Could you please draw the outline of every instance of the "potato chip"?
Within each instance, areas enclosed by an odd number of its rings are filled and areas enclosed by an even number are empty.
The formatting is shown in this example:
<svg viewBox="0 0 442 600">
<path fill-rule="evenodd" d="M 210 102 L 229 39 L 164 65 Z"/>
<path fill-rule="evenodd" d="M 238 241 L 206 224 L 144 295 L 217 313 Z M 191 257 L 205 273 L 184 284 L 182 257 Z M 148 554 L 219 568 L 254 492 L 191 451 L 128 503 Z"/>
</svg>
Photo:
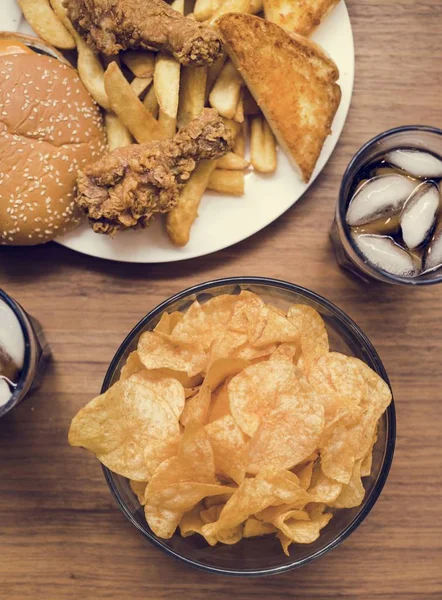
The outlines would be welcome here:
<svg viewBox="0 0 442 600">
<path fill-rule="evenodd" d="M 239 296 L 224 294 L 225 295 L 216 296 L 210 299 L 201 305 L 204 312 L 211 320 L 215 321 L 224 326 L 228 324 L 231 318 L 235 305 L 238 300 Z"/>
<path fill-rule="evenodd" d="M 265 469 L 254 478 L 246 478 L 237 489 L 225 505 L 216 523 L 206 525 L 202 530 L 208 535 L 218 536 L 221 531 L 228 530 L 238 526 L 251 516 L 262 511 L 269 506 L 280 504 L 304 504 L 309 501 L 309 496 L 299 485 L 299 479 L 291 473 L 284 471 L 277 471 L 270 469 Z"/>
<path fill-rule="evenodd" d="M 186 403 L 182 413 L 180 421 L 185 426 L 191 423 L 204 425 L 207 421 L 211 400 L 211 390 L 207 385 L 203 384 L 196 395 L 189 399 Z"/>
<path fill-rule="evenodd" d="M 294 342 L 290 343 L 282 343 L 273 351 L 271 355 L 270 360 L 276 360 L 285 359 L 294 360 L 298 354 L 300 349 L 300 345 Z"/>
<path fill-rule="evenodd" d="M 321 463 L 324 474 L 344 484 L 348 484 L 351 478 L 354 465 L 357 460 L 362 459 L 367 455 L 371 448 L 379 419 L 391 400 L 391 392 L 389 386 L 373 371 L 363 362 L 353 358 L 351 362 L 353 371 L 353 378 L 362 380 L 362 392 L 356 397 L 359 403 L 360 416 L 358 420 L 351 419 L 347 422 L 345 413 L 334 425 L 330 434 L 321 444 Z M 347 401 L 351 401 L 350 391 L 356 390 L 356 386 L 351 381 L 345 385 L 340 385 L 340 396 L 347 392 Z M 352 372 L 348 368 L 348 361 L 340 360 L 341 364 L 347 364 L 346 373 Z"/>
<path fill-rule="evenodd" d="M 102 463 L 114 472 L 131 479 L 145 481 L 150 479 L 158 465 L 176 452 L 180 433 L 177 419 L 166 402 L 150 388 L 131 381 L 130 379 L 117 382 L 103 394 L 94 399 L 80 411 L 72 421 L 69 433 L 69 443 L 73 446 L 81 446 L 93 452 Z"/>
<path fill-rule="evenodd" d="M 132 480 L 130 480 L 130 486 L 132 490 L 137 498 L 140 504 L 143 505 L 145 504 L 145 493 L 147 485 L 147 481 L 143 482 Z"/>
<path fill-rule="evenodd" d="M 231 415 L 229 402 L 228 389 L 229 380 L 225 380 L 227 381 L 212 394 L 212 403 L 209 411 L 208 420 L 208 424 L 227 415 Z"/>
<path fill-rule="evenodd" d="M 280 540 L 281 546 L 285 555 L 288 556 L 290 555 L 289 548 L 289 546 L 293 543 L 292 540 L 280 532 L 277 535 L 278 539 Z"/>
<path fill-rule="evenodd" d="M 325 503 L 329 505 L 337 499 L 341 492 L 342 488 L 342 484 L 326 476 L 322 471 L 320 463 L 318 461 L 314 466 L 311 482 L 308 491 L 313 502 Z"/>
<path fill-rule="evenodd" d="M 296 474 L 299 478 L 301 487 L 307 491 L 310 486 L 313 474 L 313 469 L 315 464 L 313 460 L 304 464 L 300 465 L 300 468 L 296 468 L 295 471 Z"/>
<path fill-rule="evenodd" d="M 161 373 L 144 369 L 129 377 L 131 381 L 145 385 L 149 387 L 164 400 L 167 402 L 177 419 L 179 419 L 184 407 L 185 399 L 184 389 L 181 383 L 176 378 L 165 376 Z"/>
<path fill-rule="evenodd" d="M 349 483 L 342 486 L 342 491 L 333 501 L 327 501 L 329 505 L 338 508 L 351 508 L 359 506 L 363 501 L 365 494 L 365 490 L 361 480 L 361 459 L 355 462 Z"/>
<path fill-rule="evenodd" d="M 171 486 L 177 483 L 216 483 L 214 455 L 208 436 L 203 427 L 196 425 L 189 425 L 185 430 L 180 442 L 177 455 L 163 462 L 156 470 L 152 477 L 146 490 L 146 498 L 148 498 L 157 491 Z M 219 493 L 223 493 L 222 489 Z"/>
<path fill-rule="evenodd" d="M 311 367 L 308 375 L 308 379 L 312 386 L 322 395 L 324 402 L 325 416 L 327 424 L 334 421 L 350 408 L 361 403 L 365 388 L 364 379 L 361 372 L 359 360 L 335 352 L 331 352 L 321 357 L 314 362 Z"/>
<path fill-rule="evenodd" d="M 204 378 L 200 374 L 190 377 L 183 371 L 177 371 L 172 369 L 166 368 L 161 368 L 157 369 L 148 369 L 148 372 L 166 377 L 170 377 L 175 379 L 179 381 L 184 388 L 190 389 L 198 387 L 202 382 Z"/>
<path fill-rule="evenodd" d="M 287 313 L 287 318 L 297 330 L 301 347 L 301 357 L 298 364 L 308 372 L 312 363 L 320 357 L 327 354 L 329 350 L 329 345 L 328 336 L 324 321 L 318 312 L 314 309 L 306 305 L 298 304 L 291 306 Z"/>
<path fill-rule="evenodd" d="M 290 511 L 285 515 L 281 515 L 275 524 L 284 536 L 293 542 L 300 544 L 310 544 L 317 540 L 320 534 L 321 529 L 325 527 L 328 524 L 332 517 L 332 513 L 326 513 L 314 519 L 309 520 L 299 519 L 296 518 L 296 511 Z"/>
<path fill-rule="evenodd" d="M 221 325 L 214 320 L 209 319 L 204 311 L 198 301 L 194 301 L 184 314 L 182 319 L 175 327 L 172 333 L 171 337 L 174 342 L 182 344 L 191 344 L 198 343 L 206 350 L 210 347 L 215 337 L 221 335 Z"/>
<path fill-rule="evenodd" d="M 377 426 L 372 440 L 371 447 L 365 456 L 363 457 L 361 465 L 361 477 L 365 477 L 371 474 L 373 455 L 373 448 L 376 443 L 377 439 Z"/>
<path fill-rule="evenodd" d="M 245 476 L 246 456 L 247 446 L 242 433 L 235 421 L 229 414 L 205 426 L 214 454 L 216 472 L 225 475 L 239 485 L 243 481 Z"/>
<path fill-rule="evenodd" d="M 166 368 L 187 373 L 189 377 L 195 376 L 204 370 L 207 362 L 207 357 L 202 346 L 198 343 L 190 344 L 178 344 L 162 333 L 148 331 L 142 334 L 138 342 L 138 353 L 141 361 L 147 369 Z"/>
<path fill-rule="evenodd" d="M 217 496 L 213 496 L 205 498 L 203 502 L 205 508 L 209 509 L 210 508 L 214 506 L 220 506 L 222 510 L 224 505 L 229 499 L 231 495 L 231 493 L 228 494 L 222 494 Z M 236 488 L 237 487 L 232 485 L 231 488 L 235 490 Z"/>
<path fill-rule="evenodd" d="M 164 312 L 161 316 L 160 320 L 155 327 L 154 331 L 168 335 L 172 334 L 175 327 L 183 318 L 183 314 L 178 311 L 170 313 Z"/>
<path fill-rule="evenodd" d="M 227 378 L 237 374 L 250 364 L 249 361 L 239 358 L 218 358 L 212 362 L 209 366 L 203 383 L 208 386 L 211 390 L 215 390 Z"/>
<path fill-rule="evenodd" d="M 190 398 L 191 398 L 196 395 L 199 391 L 200 390 L 200 386 L 195 386 L 197 387 L 185 388 L 184 389 L 185 398 L 186 400 Z"/>
<path fill-rule="evenodd" d="M 258 296 L 250 294 L 246 295 L 240 295 L 238 302 L 235 306 L 229 326 L 233 331 L 247 334 L 249 343 L 256 347 L 261 347 L 280 342 L 292 342 L 298 340 L 298 331 L 286 317 L 280 314 L 279 310 L 265 304 Z"/>
<path fill-rule="evenodd" d="M 217 540 L 222 543 L 228 545 L 233 545 L 237 543 L 242 540 L 243 534 L 243 526 L 242 524 L 227 530 L 222 530 L 217 533 Z"/>
<path fill-rule="evenodd" d="M 228 387 L 230 407 L 231 413 L 243 432 L 250 436 L 254 435 L 264 417 L 268 415 L 270 411 L 278 405 L 280 399 L 280 395 L 288 391 L 297 382 L 293 364 L 288 360 L 281 361 L 267 361 L 249 366 L 231 380 Z"/>
<path fill-rule="evenodd" d="M 238 301 L 239 296 L 235 296 L 230 294 L 223 294 L 220 296 L 215 296 L 201 305 L 208 318 L 215 321 L 221 325 L 226 326 L 230 321 L 235 306 Z"/>
<path fill-rule="evenodd" d="M 243 525 L 239 525 L 230 529 L 218 532 L 217 536 L 210 537 L 210 534 L 206 534 L 209 539 L 228 545 L 232 545 L 239 542 L 243 536 Z M 223 508 L 223 505 L 214 505 L 207 509 L 201 510 L 200 517 L 204 524 L 212 523 L 217 521 Z M 202 528 L 201 535 L 205 535 L 205 531 Z"/>
<path fill-rule="evenodd" d="M 196 533 L 202 535 L 202 528 L 205 523 L 201 517 L 201 511 L 202 505 L 198 503 L 192 510 L 184 514 L 179 524 L 180 532 L 183 537 L 188 537 Z M 205 536 L 207 543 L 212 546 L 216 545 L 217 541 L 218 541 L 215 537 Z"/>
<path fill-rule="evenodd" d="M 255 326 L 249 326 L 249 340 L 253 346 L 260 347 L 275 343 L 296 342 L 299 336 L 297 329 L 293 325 L 287 318 L 271 307 L 265 306 L 262 310 L 261 323 Z M 262 329 L 262 321 L 265 324 Z"/>
<path fill-rule="evenodd" d="M 120 380 L 127 379 L 137 372 L 142 370 L 145 368 L 143 364 L 139 358 L 137 351 L 132 351 L 129 355 L 124 366 L 122 368 L 120 374 Z"/>
<path fill-rule="evenodd" d="M 271 506 L 260 512 L 255 515 L 260 520 L 266 523 L 273 523 L 289 512 L 296 514 L 296 518 L 302 520 L 310 520 L 309 514 L 306 510 L 302 510 L 291 505 L 283 504 L 284 505 Z M 309 496 L 305 496 L 302 501 L 300 505 L 304 505 Z"/>
<path fill-rule="evenodd" d="M 259 520 L 254 517 L 250 517 L 244 522 L 243 537 L 248 538 L 271 534 L 277 532 L 277 529 L 272 525 Z"/>
<path fill-rule="evenodd" d="M 212 523 L 218 520 L 219 517 L 222 510 L 223 506 L 222 504 L 215 504 L 206 509 L 203 505 L 200 509 L 200 517 L 203 523 L 203 524 Z M 216 496 L 210 498 L 217 498 Z"/>
<path fill-rule="evenodd" d="M 166 539 L 172 537 L 184 514 L 189 511 L 205 497 L 228 492 L 230 488 L 220 485 L 189 482 L 185 483 L 176 483 L 162 489 L 156 491 L 148 495 L 147 501 L 145 507 L 145 514 L 148 525 L 157 536 Z M 208 534 L 204 531 L 205 527 L 211 526 L 206 524 L 202 529 L 202 533 L 206 539 Z"/>
<path fill-rule="evenodd" d="M 264 467 L 270 467 L 282 469 L 290 469 L 303 461 L 317 448 L 324 425 L 324 411 L 322 403 L 312 389 L 309 393 L 300 390 L 293 393 L 289 393 L 279 399 L 279 406 L 267 414 L 256 431 L 249 444 L 247 473 L 257 473 Z M 231 401 L 232 415 L 235 416 Z"/>
<path fill-rule="evenodd" d="M 366 456 L 362 461 L 361 466 L 361 477 L 367 477 L 371 475 L 373 457 L 372 452 L 369 452 Z"/>
<path fill-rule="evenodd" d="M 230 321 L 228 325 L 230 330 L 248 335 L 250 323 L 260 323 L 260 329 L 264 328 L 263 316 L 262 309 L 266 306 L 263 300 L 255 294 L 245 290 L 240 293 L 240 294 L 234 307 Z"/>
</svg>

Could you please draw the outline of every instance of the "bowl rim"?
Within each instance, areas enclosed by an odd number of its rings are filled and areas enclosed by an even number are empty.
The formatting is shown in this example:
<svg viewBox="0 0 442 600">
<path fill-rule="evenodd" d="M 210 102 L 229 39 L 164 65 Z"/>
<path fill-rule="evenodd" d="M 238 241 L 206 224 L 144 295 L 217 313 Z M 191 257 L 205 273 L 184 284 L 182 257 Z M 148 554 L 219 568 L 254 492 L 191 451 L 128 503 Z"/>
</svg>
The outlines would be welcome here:
<svg viewBox="0 0 442 600">
<path fill-rule="evenodd" d="M 172 549 L 158 537 L 142 528 L 134 518 L 121 497 L 114 483 L 112 471 L 102 464 L 104 476 L 114 499 L 119 508 L 134 527 L 147 539 L 167 554 L 195 568 L 215 574 L 242 577 L 258 577 L 284 573 L 305 565 L 321 557 L 344 541 L 366 518 L 378 499 L 386 482 L 393 459 L 396 437 L 396 421 L 394 400 L 392 392 L 392 400 L 385 413 L 387 419 L 385 456 L 376 482 L 362 510 L 337 536 L 321 549 L 306 558 L 294 560 L 287 564 L 274 567 L 242 570 L 219 567 L 205 564 L 197 560 L 188 558 Z M 104 393 L 109 387 L 116 368 L 127 348 L 145 328 L 146 324 L 163 312 L 172 304 L 191 295 L 204 292 L 215 287 L 238 284 L 247 285 L 252 284 L 277 288 L 296 293 L 316 302 L 340 318 L 365 349 L 376 366 L 377 372 L 385 381 L 392 391 L 389 379 L 381 359 L 367 336 L 349 316 L 334 304 L 317 293 L 296 284 L 277 279 L 257 276 L 238 276 L 216 279 L 194 285 L 179 292 L 168 298 L 146 314 L 132 329 L 118 348 L 107 370 L 100 393 Z"/>
</svg>

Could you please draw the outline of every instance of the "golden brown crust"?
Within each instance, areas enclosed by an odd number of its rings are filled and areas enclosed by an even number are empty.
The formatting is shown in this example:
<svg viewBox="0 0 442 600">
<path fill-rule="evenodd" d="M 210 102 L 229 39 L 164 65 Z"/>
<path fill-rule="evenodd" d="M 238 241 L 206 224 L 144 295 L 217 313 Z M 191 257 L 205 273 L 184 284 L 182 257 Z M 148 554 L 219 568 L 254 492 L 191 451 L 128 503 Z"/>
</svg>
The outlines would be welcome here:
<svg viewBox="0 0 442 600">
<path fill-rule="evenodd" d="M 297 34 L 290 35 L 278 26 L 255 16 L 238 14 L 227 14 L 217 21 L 217 26 L 223 35 L 227 52 L 240 72 L 256 101 L 265 115 L 279 142 L 292 158 L 306 182 L 310 179 L 325 140 L 330 132 L 333 119 L 340 102 L 341 91 L 336 82 L 339 76 L 337 66 L 319 45 Z"/>
<path fill-rule="evenodd" d="M 196 165 L 196 161 L 203 159 L 214 160 L 225 154 L 233 145 L 232 134 L 214 109 L 205 109 L 200 115 L 169 140 L 133 145 L 117 149 L 87 167 L 79 173 L 77 203 L 88 217 L 93 230 L 97 233 L 112 234 L 119 230 L 131 228 L 146 227 L 150 222 L 155 214 L 168 212 L 176 205 L 180 190 L 189 178 Z"/>
<path fill-rule="evenodd" d="M 219 35 L 212 28 L 185 17 L 171 7 L 163 0 L 64 0 L 70 18 L 76 28 L 91 46 L 108 55 L 116 54 L 121 50 L 141 48 L 149 49 L 154 48 L 172 53 L 184 66 L 201 66 L 213 63 L 221 53 L 221 41 Z"/>
<path fill-rule="evenodd" d="M 73 69 L 54 58 L 36 54 L 20 54 L 0 57 L 0 77 L 3 82 L 0 91 L 0 245 L 29 245 L 42 243 L 55 238 L 78 225 L 81 215 L 74 204 L 74 186 L 78 168 L 95 157 L 99 157 L 104 150 L 105 140 L 99 111 Z"/>
<path fill-rule="evenodd" d="M 320 24 L 337 4 L 340 0 L 264 0 L 264 10 L 266 18 L 285 29 L 290 33 L 294 32 L 304 36 L 309 36 Z"/>
</svg>

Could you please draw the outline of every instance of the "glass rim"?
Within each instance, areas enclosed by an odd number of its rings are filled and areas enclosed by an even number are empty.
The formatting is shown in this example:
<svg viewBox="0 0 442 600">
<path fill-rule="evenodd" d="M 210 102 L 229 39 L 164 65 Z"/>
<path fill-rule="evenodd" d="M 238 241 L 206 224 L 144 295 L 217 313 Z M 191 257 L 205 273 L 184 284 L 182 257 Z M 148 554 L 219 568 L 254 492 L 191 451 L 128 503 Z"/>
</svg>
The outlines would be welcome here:
<svg viewBox="0 0 442 600">
<path fill-rule="evenodd" d="M 25 386 L 31 363 L 31 338 L 28 328 L 31 324 L 26 322 L 25 317 L 25 312 L 17 302 L 2 289 L 0 287 L 0 300 L 3 300 L 8 307 L 12 310 L 18 321 L 24 337 L 24 343 L 25 351 L 23 365 L 20 373 L 20 377 L 14 390 L 12 391 L 10 399 L 4 405 L 0 407 L 0 416 L 4 415 L 11 409 L 12 409 Z"/>
<path fill-rule="evenodd" d="M 417 278 L 403 277 L 392 274 L 379 267 L 377 267 L 366 261 L 365 257 L 361 251 L 354 242 L 350 234 L 350 229 L 346 222 L 346 207 L 345 186 L 350 177 L 350 173 L 356 163 L 365 152 L 371 147 L 377 143 L 387 138 L 397 134 L 415 131 L 425 132 L 442 137 L 442 129 L 433 126 L 419 125 L 406 125 L 392 128 L 378 134 L 366 142 L 353 156 L 348 164 L 341 181 L 338 200 L 338 225 L 341 229 L 347 241 L 358 258 L 366 267 L 374 273 L 378 273 L 385 279 L 392 283 L 415 287 L 429 285 L 434 285 L 442 282 L 442 267 L 441 274 L 433 279 L 427 280 Z"/>
<path fill-rule="evenodd" d="M 386 440 L 383 461 L 375 483 L 370 493 L 363 503 L 363 508 L 343 530 L 324 547 L 304 559 L 295 559 L 287 564 L 274 567 L 255 569 L 234 569 L 212 566 L 189 558 L 171 548 L 162 540 L 142 527 L 134 518 L 118 491 L 114 482 L 114 473 L 102 464 L 104 476 L 113 497 L 121 511 L 131 524 L 147 539 L 167 554 L 191 566 L 210 573 L 241 577 L 258 577 L 268 575 L 281 574 L 305 565 L 319 558 L 343 542 L 366 518 L 378 499 L 386 482 L 392 464 L 396 438 L 396 420 L 394 400 L 390 382 L 384 366 L 376 350 L 366 335 L 346 313 L 324 297 L 304 287 L 281 280 L 266 277 L 240 276 L 212 280 L 192 286 L 168 298 L 146 314 L 133 328 L 119 347 L 107 370 L 101 389 L 102 394 L 109 388 L 116 369 L 122 357 L 137 336 L 145 329 L 146 325 L 175 302 L 197 293 L 201 293 L 216 287 L 239 284 L 246 285 L 261 285 L 296 293 L 316 302 L 339 318 L 361 344 L 375 366 L 375 370 L 386 382 L 392 392 L 392 400 L 384 414 L 386 421 Z"/>
</svg>

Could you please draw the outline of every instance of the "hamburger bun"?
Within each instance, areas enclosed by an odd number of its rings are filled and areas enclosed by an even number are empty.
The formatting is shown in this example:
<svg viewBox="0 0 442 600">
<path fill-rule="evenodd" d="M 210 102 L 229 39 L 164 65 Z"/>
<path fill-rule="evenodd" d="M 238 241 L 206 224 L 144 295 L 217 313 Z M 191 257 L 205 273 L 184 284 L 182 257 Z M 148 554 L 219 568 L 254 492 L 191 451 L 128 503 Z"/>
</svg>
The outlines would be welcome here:
<svg viewBox="0 0 442 600">
<path fill-rule="evenodd" d="M 95 160 L 105 151 L 105 138 L 100 111 L 86 90 L 74 69 L 62 58 L 58 58 L 58 52 L 35 40 L 33 46 L 37 51 L 32 53 L 0 54 L 0 245 L 32 245 L 47 242 L 75 228 L 83 218 L 74 201 L 77 171 L 87 163 Z M 11 34 L 11 41 L 19 41 L 29 46 L 29 37 Z"/>
</svg>

